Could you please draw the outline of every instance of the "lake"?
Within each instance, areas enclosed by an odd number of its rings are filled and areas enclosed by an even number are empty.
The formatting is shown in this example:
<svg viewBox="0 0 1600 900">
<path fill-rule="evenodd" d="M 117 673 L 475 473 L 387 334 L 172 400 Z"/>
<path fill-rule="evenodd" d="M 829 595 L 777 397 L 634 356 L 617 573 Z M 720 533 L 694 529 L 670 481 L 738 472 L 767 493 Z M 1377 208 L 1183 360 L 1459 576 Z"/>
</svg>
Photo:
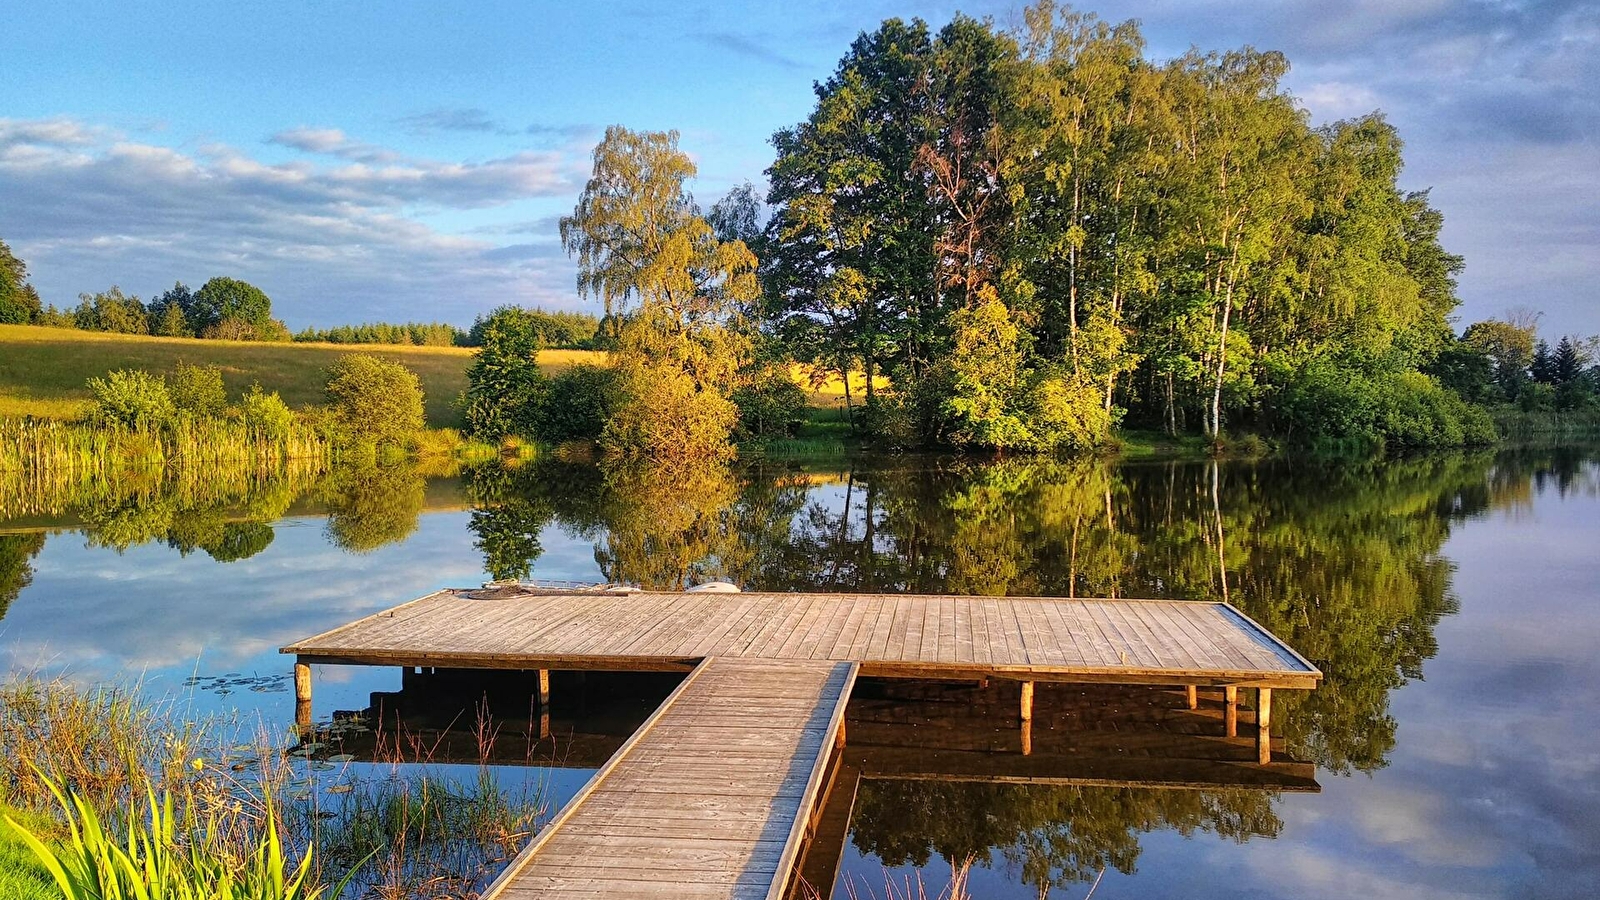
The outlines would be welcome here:
<svg viewBox="0 0 1600 900">
<path fill-rule="evenodd" d="M 724 577 L 749 589 L 1228 599 L 1311 659 L 1327 676 L 1316 692 L 1282 692 L 1274 718 L 1289 757 L 1307 764 L 1321 791 L 1161 786 L 1166 758 L 1205 736 L 1169 724 L 1158 691 L 1041 685 L 1033 741 L 1039 758 L 1116 757 L 1120 777 L 1087 784 L 1032 784 L 996 779 L 862 778 L 833 848 L 817 853 L 838 897 L 937 896 L 959 870 L 972 897 L 1593 897 L 1600 888 L 1600 450 L 1567 448 L 1454 454 L 1362 462 L 975 462 L 933 458 L 746 465 L 671 478 L 552 458 L 431 479 L 403 469 L 327 477 L 306 473 L 127 483 L 0 497 L 0 666 L 10 672 L 141 683 L 142 689 L 286 731 L 295 711 L 281 645 L 442 587 L 509 578 L 628 583 L 667 589 Z M 388 707 L 449 766 L 473 734 L 461 697 L 481 698 L 497 733 L 495 774 L 536 781 L 553 804 L 571 795 L 672 686 L 659 676 L 556 676 L 552 755 L 538 749 L 525 713 L 527 686 L 512 676 L 406 675 L 397 670 L 329 666 L 316 669 L 318 718 Z M 1014 764 L 1005 687 L 917 683 L 868 683 L 852 702 L 850 731 L 930 755 Z"/>
</svg>

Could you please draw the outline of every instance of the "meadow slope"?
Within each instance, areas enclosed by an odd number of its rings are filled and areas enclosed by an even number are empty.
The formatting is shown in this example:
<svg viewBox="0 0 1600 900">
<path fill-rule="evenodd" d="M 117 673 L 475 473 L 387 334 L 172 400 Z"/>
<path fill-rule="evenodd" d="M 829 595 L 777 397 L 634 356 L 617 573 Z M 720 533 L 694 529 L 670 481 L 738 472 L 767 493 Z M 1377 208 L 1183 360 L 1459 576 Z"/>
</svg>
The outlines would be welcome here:
<svg viewBox="0 0 1600 900">
<path fill-rule="evenodd" d="M 305 407 L 323 402 L 324 371 L 341 355 L 359 351 L 401 362 L 419 375 L 425 392 L 427 420 L 431 427 L 458 427 L 461 419 L 453 403 L 466 386 L 466 370 L 472 360 L 472 348 L 299 343 L 289 344 L 155 337 L 30 326 L 0 325 L 0 416 L 76 417 L 88 407 L 87 379 L 116 369 L 135 368 L 170 374 L 179 362 L 219 366 L 231 396 L 238 396 L 257 381 L 266 389 L 276 391 L 292 406 Z M 602 362 L 603 354 L 590 351 L 549 350 L 541 353 L 540 364 L 552 373 L 580 362 Z"/>
</svg>

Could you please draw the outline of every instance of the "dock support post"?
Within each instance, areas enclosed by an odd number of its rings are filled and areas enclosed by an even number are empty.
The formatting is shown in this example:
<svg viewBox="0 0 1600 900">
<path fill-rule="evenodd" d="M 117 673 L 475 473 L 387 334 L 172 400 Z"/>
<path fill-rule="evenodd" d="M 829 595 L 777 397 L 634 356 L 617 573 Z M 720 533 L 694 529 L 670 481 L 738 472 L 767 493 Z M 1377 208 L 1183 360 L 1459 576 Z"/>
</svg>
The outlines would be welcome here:
<svg viewBox="0 0 1600 900">
<path fill-rule="evenodd" d="M 835 739 L 835 749 L 842 751 L 846 744 L 846 725 L 845 721 L 841 720 L 839 726 Z"/>
<path fill-rule="evenodd" d="M 311 707 L 312 691 L 312 682 L 310 666 L 297 657 L 293 670 L 296 705 L 296 727 L 302 738 L 310 734 L 312 723 Z"/>
<path fill-rule="evenodd" d="M 1031 722 L 1033 717 L 1034 681 L 1023 681 L 1021 685 L 1020 718 L 1024 722 Z"/>
<path fill-rule="evenodd" d="M 1270 688 L 1259 688 L 1257 694 L 1257 730 L 1258 760 L 1260 764 L 1265 765 L 1271 763 L 1271 740 L 1270 733 L 1272 692 Z"/>
<path fill-rule="evenodd" d="M 1224 686 L 1225 704 L 1225 715 L 1226 737 L 1237 737 L 1238 688 L 1232 685 Z"/>
<path fill-rule="evenodd" d="M 550 670 L 541 668 L 537 673 L 538 690 L 539 730 L 538 739 L 543 740 L 550 736 Z"/>
<path fill-rule="evenodd" d="M 1193 685 L 1186 685 L 1186 694 L 1187 708 L 1195 711 L 1198 707 L 1198 701 L 1197 686 Z"/>
<path fill-rule="evenodd" d="M 1021 724 L 1021 749 L 1022 755 L 1027 756 L 1031 755 L 1032 749 L 1032 718 L 1023 720 Z"/>
</svg>

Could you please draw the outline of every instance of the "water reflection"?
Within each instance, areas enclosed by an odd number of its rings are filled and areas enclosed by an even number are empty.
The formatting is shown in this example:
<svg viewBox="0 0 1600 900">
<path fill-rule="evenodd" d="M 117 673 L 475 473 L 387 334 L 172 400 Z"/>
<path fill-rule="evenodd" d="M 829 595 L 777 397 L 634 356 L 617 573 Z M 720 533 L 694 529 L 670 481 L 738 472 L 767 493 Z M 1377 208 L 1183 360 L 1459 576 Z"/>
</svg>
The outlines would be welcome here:
<svg viewBox="0 0 1600 900">
<path fill-rule="evenodd" d="M 552 458 L 432 480 L 403 468 L 340 473 L 249 473 L 184 485 L 138 480 L 0 501 L 0 657 L 9 667 L 60 666 L 88 679 L 150 673 L 170 686 L 193 674 L 282 674 L 276 646 L 437 587 L 508 577 L 625 581 L 665 589 L 721 577 L 763 590 L 899 591 L 1226 598 L 1287 640 L 1327 673 L 1319 690 L 1280 697 L 1287 753 L 1343 778 L 1308 805 L 1222 787 L 1152 799 L 1135 786 L 863 780 L 845 869 L 959 858 L 980 844 L 993 850 L 994 892 L 1033 897 L 1039 887 L 1109 871 L 1097 897 L 1183 884 L 1187 865 L 1265 885 L 1261 893 L 1392 893 L 1445 865 L 1467 893 L 1514 895 L 1509 886 L 1539 883 L 1545 896 L 1574 895 L 1561 873 L 1600 875 L 1593 810 L 1600 801 L 1600 767 L 1575 750 L 1600 738 L 1591 725 L 1600 621 L 1592 605 L 1600 468 L 1594 451 L 1570 448 L 1437 456 L 1333 466 L 1287 461 L 1252 464 L 908 460 L 864 464 L 732 466 L 673 477 Z M 318 675 L 321 699 L 358 711 L 395 687 L 395 671 L 332 670 Z M 1277 855 L 1238 855 L 1258 871 L 1248 878 L 1181 837 L 1207 831 L 1232 838 L 1279 836 Z M 274 722 L 293 720 L 282 694 L 214 697 L 214 707 L 263 709 Z M 1390 854 L 1383 878 L 1313 880 L 1307 872 L 1375 869 L 1372 847 Z M 1116 880 L 1139 862 L 1131 887 Z"/>
</svg>

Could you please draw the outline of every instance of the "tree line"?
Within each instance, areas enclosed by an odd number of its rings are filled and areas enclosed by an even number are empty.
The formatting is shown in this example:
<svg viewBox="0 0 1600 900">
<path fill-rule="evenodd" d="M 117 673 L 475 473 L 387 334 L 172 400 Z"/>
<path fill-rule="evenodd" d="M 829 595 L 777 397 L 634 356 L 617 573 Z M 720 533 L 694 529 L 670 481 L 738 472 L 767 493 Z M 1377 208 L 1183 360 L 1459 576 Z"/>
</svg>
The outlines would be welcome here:
<svg viewBox="0 0 1600 900">
<path fill-rule="evenodd" d="M 1231 430 L 1311 445 L 1417 447 L 1489 443 L 1497 432 L 1485 405 L 1515 396 L 1477 392 L 1469 379 L 1487 367 L 1503 388 L 1513 368 L 1538 385 L 1532 358 L 1504 363 L 1480 322 L 1458 338 L 1451 323 L 1463 260 L 1440 245 L 1443 217 L 1424 192 L 1402 188 L 1403 141 L 1380 112 L 1319 127 L 1283 84 L 1289 61 L 1280 53 L 1247 48 L 1150 60 L 1136 23 L 1113 24 L 1046 0 L 1028 8 L 1015 31 L 959 15 L 936 33 L 923 21 L 891 19 L 855 40 L 830 77 L 815 86 L 816 107 L 804 122 L 777 132 L 765 203 L 749 184 L 704 212 L 686 188 L 695 171 L 674 134 L 610 129 L 595 151 L 593 176 L 560 234 L 579 265 L 578 288 L 619 316 L 616 401 L 598 436 L 609 448 L 662 457 L 722 446 L 740 418 L 735 395 L 769 379 L 775 362 L 802 361 L 828 372 L 866 374 L 860 405 L 847 396 L 857 432 L 881 445 L 1019 451 L 1087 450 L 1109 442 L 1117 425 L 1220 439 Z M 1569 403 L 1593 403 L 1592 346 L 1572 340 L 1545 355 L 1564 360 Z M 483 398 L 500 395 L 482 378 L 474 386 Z"/>
<path fill-rule="evenodd" d="M 197 291 L 182 283 L 146 301 L 115 286 L 100 292 L 80 294 L 78 306 L 62 309 L 43 303 L 36 289 L 27 281 L 27 265 L 0 240 L 0 324 L 27 324 L 129 334 L 246 340 L 429 346 L 481 346 L 483 330 L 491 319 L 515 316 L 535 335 L 543 348 L 602 349 L 608 329 L 592 313 L 505 306 L 477 318 L 470 330 L 441 322 L 367 323 L 320 328 L 308 327 L 294 334 L 272 314 L 271 299 L 259 288 L 241 280 L 224 277 L 211 278 Z"/>
</svg>

